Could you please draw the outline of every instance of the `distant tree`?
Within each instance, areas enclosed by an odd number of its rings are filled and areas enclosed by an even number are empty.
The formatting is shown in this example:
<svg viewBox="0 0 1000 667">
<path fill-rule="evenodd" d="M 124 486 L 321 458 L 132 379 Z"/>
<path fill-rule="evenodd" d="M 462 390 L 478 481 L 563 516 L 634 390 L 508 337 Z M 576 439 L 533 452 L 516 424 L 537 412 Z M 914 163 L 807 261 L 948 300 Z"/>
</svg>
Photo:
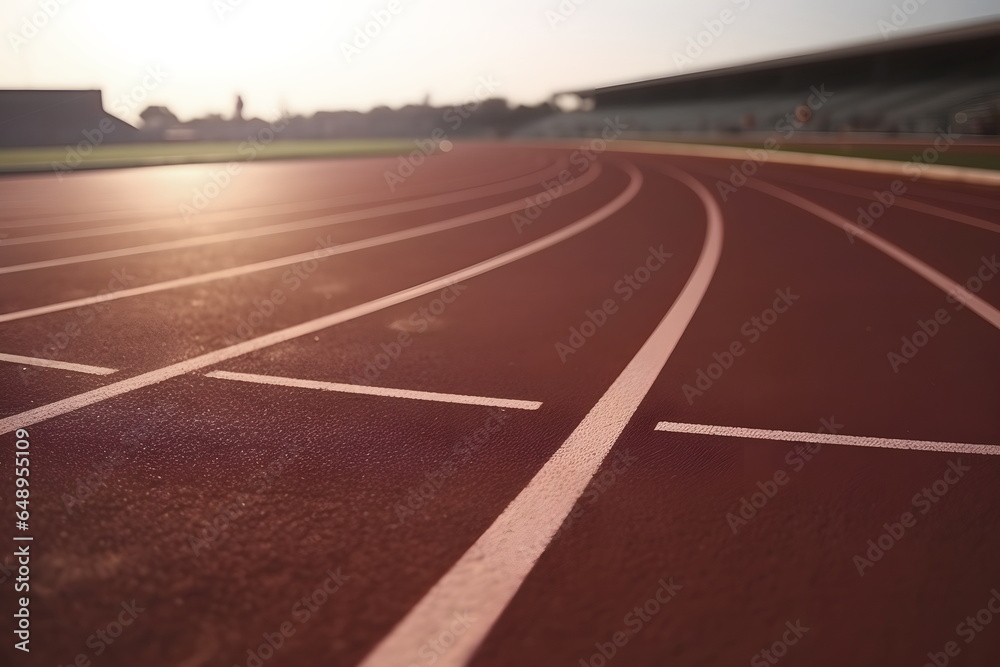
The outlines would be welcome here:
<svg viewBox="0 0 1000 667">
<path fill-rule="evenodd" d="M 150 106 L 140 113 L 140 117 L 143 122 L 145 127 L 152 128 L 162 128 L 171 126 L 179 123 L 178 119 L 170 110 L 163 106 Z"/>
</svg>

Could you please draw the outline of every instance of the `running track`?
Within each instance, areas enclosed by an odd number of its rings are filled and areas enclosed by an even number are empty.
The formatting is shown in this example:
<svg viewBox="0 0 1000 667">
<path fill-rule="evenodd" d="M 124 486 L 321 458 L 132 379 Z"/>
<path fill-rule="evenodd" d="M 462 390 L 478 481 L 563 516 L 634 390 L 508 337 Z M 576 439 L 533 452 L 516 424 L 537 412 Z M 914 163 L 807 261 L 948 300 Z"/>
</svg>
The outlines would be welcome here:
<svg viewBox="0 0 1000 667">
<path fill-rule="evenodd" d="M 959 665 L 996 665 L 1000 656 L 1000 387 L 1000 203 L 995 188 L 905 177 L 905 192 L 860 227 L 857 212 L 892 190 L 893 175 L 766 163 L 744 186 L 722 192 L 732 161 L 614 151 L 585 154 L 568 147 L 469 144 L 430 159 L 392 193 L 384 180 L 396 158 L 246 164 L 224 187 L 211 188 L 218 164 L 3 178 L 0 182 L 0 370 L 4 383 L 1 498 L 9 534 L 31 535 L 31 653 L 14 650 L 14 545 L 3 550 L 3 662 L 18 665 L 387 665 L 922 665 L 936 659 Z M 30 439 L 30 530 L 13 529 L 15 431 Z M 178 207 L 198 201 L 199 213 L 183 221 Z"/>
</svg>

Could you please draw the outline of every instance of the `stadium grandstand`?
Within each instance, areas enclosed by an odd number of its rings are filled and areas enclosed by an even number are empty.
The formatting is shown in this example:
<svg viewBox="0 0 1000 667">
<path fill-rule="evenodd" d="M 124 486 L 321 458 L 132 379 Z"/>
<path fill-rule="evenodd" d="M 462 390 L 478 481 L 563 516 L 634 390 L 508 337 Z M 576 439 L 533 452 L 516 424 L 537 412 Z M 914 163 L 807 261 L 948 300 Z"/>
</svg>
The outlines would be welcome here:
<svg viewBox="0 0 1000 667">
<path fill-rule="evenodd" d="M 552 100 L 564 107 L 567 102 L 578 110 L 554 115 L 521 129 L 520 135 L 576 136 L 600 133 L 608 117 L 619 116 L 630 134 L 746 133 L 794 130 L 805 134 L 858 133 L 889 135 L 932 133 L 949 126 L 963 135 L 998 135 L 1000 128 L 1000 21 L 773 60 L 558 94 Z"/>
</svg>

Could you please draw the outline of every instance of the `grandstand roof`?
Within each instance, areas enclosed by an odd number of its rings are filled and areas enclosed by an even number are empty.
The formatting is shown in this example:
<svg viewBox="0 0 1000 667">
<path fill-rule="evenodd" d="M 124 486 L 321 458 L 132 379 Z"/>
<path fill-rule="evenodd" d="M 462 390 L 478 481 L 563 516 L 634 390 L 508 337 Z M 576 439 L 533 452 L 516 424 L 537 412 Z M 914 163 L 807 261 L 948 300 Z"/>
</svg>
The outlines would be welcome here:
<svg viewBox="0 0 1000 667">
<path fill-rule="evenodd" d="M 642 80 L 601 87 L 562 92 L 556 95 L 576 95 L 582 98 L 603 98 L 619 100 L 647 97 L 650 91 L 699 87 L 703 92 L 705 84 L 725 79 L 729 81 L 755 79 L 777 81 L 776 74 L 782 73 L 781 79 L 787 82 L 794 77 L 787 76 L 790 72 L 820 69 L 833 73 L 848 74 L 841 66 L 853 65 L 855 70 L 870 66 L 872 62 L 889 57 L 902 61 L 916 56 L 938 54 L 944 51 L 955 51 L 954 47 L 960 46 L 964 56 L 969 56 L 974 50 L 970 46 L 980 46 L 987 56 L 984 61 L 977 56 L 977 61 L 984 65 L 997 65 L 999 50 L 996 45 L 1000 42 L 1000 19 L 914 35 L 852 45 L 838 49 L 797 55 L 758 62 Z M 944 62 L 940 66 L 948 66 L 954 63 Z"/>
</svg>

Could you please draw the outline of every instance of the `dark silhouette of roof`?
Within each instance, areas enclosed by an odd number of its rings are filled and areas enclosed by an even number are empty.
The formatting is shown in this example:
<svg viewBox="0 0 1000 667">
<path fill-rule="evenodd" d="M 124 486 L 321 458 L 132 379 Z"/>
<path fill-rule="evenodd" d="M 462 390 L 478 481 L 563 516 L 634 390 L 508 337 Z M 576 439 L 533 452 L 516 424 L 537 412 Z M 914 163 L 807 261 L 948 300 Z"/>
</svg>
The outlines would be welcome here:
<svg viewBox="0 0 1000 667">
<path fill-rule="evenodd" d="M 571 94 L 594 100 L 600 105 L 633 104 L 674 100 L 687 97 L 705 98 L 714 95 L 750 94 L 778 89 L 799 88 L 825 83 L 870 81 L 902 84 L 910 79 L 924 80 L 940 75 L 997 76 L 1000 71 L 1000 20 L 856 45 L 829 51 L 810 53 L 758 62 L 556 94 Z"/>
<path fill-rule="evenodd" d="M 137 133 L 136 128 L 104 111 L 101 90 L 0 90 L 0 146 L 34 146 L 75 145 L 81 142 L 96 144 L 134 140 Z"/>
</svg>

